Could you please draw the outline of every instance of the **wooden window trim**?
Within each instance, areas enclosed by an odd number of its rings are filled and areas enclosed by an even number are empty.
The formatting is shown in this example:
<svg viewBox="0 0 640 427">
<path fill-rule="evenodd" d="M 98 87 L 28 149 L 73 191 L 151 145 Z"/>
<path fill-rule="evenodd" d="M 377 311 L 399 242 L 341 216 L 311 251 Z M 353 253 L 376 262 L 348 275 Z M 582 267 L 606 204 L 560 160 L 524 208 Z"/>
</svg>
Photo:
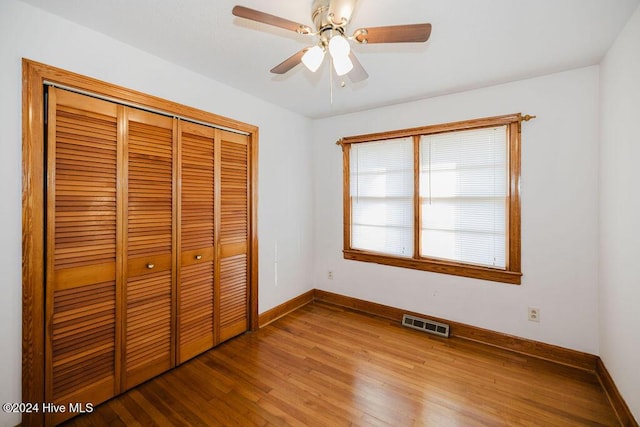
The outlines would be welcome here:
<svg viewBox="0 0 640 427">
<path fill-rule="evenodd" d="M 391 131 L 346 137 L 338 141 L 343 150 L 343 255 L 346 259 L 447 274 L 518 285 L 521 284 L 521 215 L 520 192 L 521 160 L 521 130 L 522 114 L 514 114 Z M 423 135 L 466 130 L 507 125 L 508 149 L 508 187 L 506 268 L 502 269 L 444 260 L 420 257 L 421 204 L 415 202 L 419 197 L 419 138 Z M 350 154 L 350 149 L 352 144 L 400 138 L 412 137 L 414 142 L 414 252 L 412 257 L 406 258 L 351 248 Z"/>
<path fill-rule="evenodd" d="M 45 269 L 45 236 L 44 201 L 45 177 L 43 171 L 43 162 L 45 158 L 44 141 L 44 86 L 47 82 L 88 92 L 145 109 L 168 112 L 197 121 L 243 132 L 249 135 L 251 147 L 248 162 L 248 176 L 252 190 L 249 206 L 249 241 L 251 257 L 249 263 L 249 285 L 250 304 L 248 316 L 249 329 L 257 330 L 259 326 L 258 307 L 258 233 L 257 229 L 258 167 L 258 127 L 180 104 L 23 58 L 22 63 L 22 266 L 22 402 L 45 402 L 45 364 L 44 315 L 45 291 L 44 287 Z M 42 425 L 43 413 L 23 414 L 22 426 Z"/>
</svg>

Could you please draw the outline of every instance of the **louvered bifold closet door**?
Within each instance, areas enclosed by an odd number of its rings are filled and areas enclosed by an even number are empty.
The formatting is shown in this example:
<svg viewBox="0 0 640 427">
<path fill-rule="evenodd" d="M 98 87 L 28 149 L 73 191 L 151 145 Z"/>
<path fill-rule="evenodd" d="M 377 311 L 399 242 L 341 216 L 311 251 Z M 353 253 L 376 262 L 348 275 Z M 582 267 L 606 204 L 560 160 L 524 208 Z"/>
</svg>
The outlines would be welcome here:
<svg viewBox="0 0 640 427">
<path fill-rule="evenodd" d="M 249 163 L 249 136 L 224 131 L 218 131 L 220 135 L 220 199 L 219 264 L 219 320 L 220 342 L 248 330 L 248 290 L 249 276 L 248 272 L 249 222 Z"/>
<path fill-rule="evenodd" d="M 125 245 L 127 256 L 125 297 L 126 307 L 124 346 L 124 387 L 129 388 L 175 366 L 173 335 L 174 319 L 173 299 L 175 270 L 173 261 L 174 253 L 174 168 L 173 163 L 174 119 L 129 108 L 126 111 L 127 136 L 126 141 L 126 180 L 127 196 L 126 215 L 127 220 Z"/>
<path fill-rule="evenodd" d="M 178 279 L 178 364 L 214 346 L 215 342 L 214 327 L 214 148 L 214 128 L 187 122 L 180 122 L 180 234 L 179 241 L 180 249 Z"/>
<path fill-rule="evenodd" d="M 46 289 L 45 400 L 56 404 L 86 402 L 97 404 L 115 395 L 119 388 L 119 374 L 120 330 L 118 326 L 120 285 L 116 272 L 121 261 L 117 236 L 117 212 L 118 136 L 117 115 L 119 107 L 114 104 L 58 89 L 48 88 L 47 163 Z M 67 412 L 47 415 L 48 423 L 56 423 L 72 416 Z"/>
</svg>

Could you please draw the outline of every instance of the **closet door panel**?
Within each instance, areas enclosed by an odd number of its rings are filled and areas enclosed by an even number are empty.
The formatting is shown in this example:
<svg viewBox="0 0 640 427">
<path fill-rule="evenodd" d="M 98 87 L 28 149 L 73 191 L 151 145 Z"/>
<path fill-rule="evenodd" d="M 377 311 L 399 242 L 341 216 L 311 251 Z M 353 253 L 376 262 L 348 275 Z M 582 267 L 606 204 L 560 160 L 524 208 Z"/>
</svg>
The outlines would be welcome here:
<svg viewBox="0 0 640 427">
<path fill-rule="evenodd" d="M 47 187 L 46 326 L 45 367 L 46 382 L 45 399 L 54 403 L 87 402 L 99 403 L 115 395 L 118 391 L 119 326 L 117 322 L 119 289 L 117 285 L 116 264 L 119 259 L 117 235 L 117 201 L 118 145 L 117 106 L 85 96 L 50 87 L 48 107 Z M 66 414 L 48 414 L 49 421 L 56 422 L 69 418 Z"/>
<path fill-rule="evenodd" d="M 243 135 L 224 131 L 220 131 L 220 220 L 219 251 L 220 255 L 219 302 L 219 316 L 220 340 L 224 341 L 247 330 L 248 326 L 248 247 L 249 225 L 249 190 L 248 137 Z"/>
<path fill-rule="evenodd" d="M 173 118 L 127 108 L 126 115 L 127 137 L 126 143 L 127 169 L 126 179 L 127 193 L 126 217 L 127 221 L 126 237 L 127 257 L 125 299 L 126 307 L 124 364 L 125 368 L 125 387 L 130 388 L 174 366 L 173 327 L 173 299 L 174 215 Z"/>
<path fill-rule="evenodd" d="M 214 323 L 214 221 L 214 128 L 182 121 L 180 135 L 180 197 L 180 265 L 178 285 L 179 304 L 178 325 L 179 346 L 178 359 L 182 362 L 212 347 L 216 341 Z"/>
</svg>

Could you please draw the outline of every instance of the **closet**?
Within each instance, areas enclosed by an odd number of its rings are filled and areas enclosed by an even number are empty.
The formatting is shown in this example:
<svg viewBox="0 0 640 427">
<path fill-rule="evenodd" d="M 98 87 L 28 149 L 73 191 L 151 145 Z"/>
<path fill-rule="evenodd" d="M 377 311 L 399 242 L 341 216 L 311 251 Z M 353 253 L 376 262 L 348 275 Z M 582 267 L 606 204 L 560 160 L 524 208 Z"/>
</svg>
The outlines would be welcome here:
<svg viewBox="0 0 640 427">
<path fill-rule="evenodd" d="M 173 117 L 50 86 L 47 92 L 46 132 L 45 297 L 45 401 L 60 404 L 83 402 L 98 404 L 157 375 L 250 328 L 251 218 L 250 137 L 245 134 Z M 48 423 L 59 422 L 75 414 L 46 414 Z"/>
</svg>

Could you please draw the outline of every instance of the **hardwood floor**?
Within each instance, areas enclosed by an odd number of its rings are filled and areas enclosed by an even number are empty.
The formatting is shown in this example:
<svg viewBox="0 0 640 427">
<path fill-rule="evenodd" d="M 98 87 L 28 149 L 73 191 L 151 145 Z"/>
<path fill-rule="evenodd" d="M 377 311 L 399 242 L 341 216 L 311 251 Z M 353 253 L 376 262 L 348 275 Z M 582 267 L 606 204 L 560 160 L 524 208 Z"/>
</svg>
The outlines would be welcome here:
<svg viewBox="0 0 640 427">
<path fill-rule="evenodd" d="M 441 426 L 519 426 L 618 425 L 616 417 L 594 373 L 563 366 L 457 338 L 439 338 L 406 328 L 387 320 L 316 302 L 305 306 L 256 332 L 243 335 L 204 354 L 169 372 L 99 406 L 92 413 L 79 416 L 67 422 L 66 426 L 206 425 L 269 426 L 291 425 L 298 426 L 411 426 L 418 425 Z"/>
</svg>

